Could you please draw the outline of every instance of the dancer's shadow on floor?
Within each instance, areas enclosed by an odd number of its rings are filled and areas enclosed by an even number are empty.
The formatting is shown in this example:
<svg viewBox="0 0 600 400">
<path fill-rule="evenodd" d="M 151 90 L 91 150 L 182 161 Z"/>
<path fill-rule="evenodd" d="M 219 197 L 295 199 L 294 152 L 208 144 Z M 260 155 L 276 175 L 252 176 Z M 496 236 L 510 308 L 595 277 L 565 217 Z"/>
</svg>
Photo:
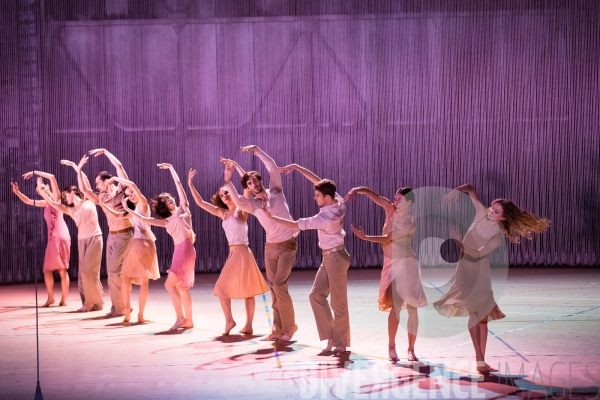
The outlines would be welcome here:
<svg viewBox="0 0 600 400">
<path fill-rule="evenodd" d="M 435 371 L 438 366 L 434 364 L 430 364 L 424 363 L 420 361 L 412 362 L 399 360 L 401 361 L 391 364 L 395 367 L 405 368 L 410 370 L 424 375 L 429 376 Z"/>
<path fill-rule="evenodd" d="M 182 328 L 172 331 L 170 330 L 159 332 L 154 333 L 154 335 L 180 335 L 184 333 L 189 330 L 190 331 L 192 330 L 190 329 L 180 329 Z"/>
<path fill-rule="evenodd" d="M 213 338 L 213 341 L 215 341 L 228 344 L 231 343 L 238 343 L 246 341 L 253 340 L 261 336 L 259 335 L 240 335 L 235 334 L 231 335 L 223 335 Z"/>
<path fill-rule="evenodd" d="M 118 318 L 122 318 L 122 316 L 112 316 L 102 315 L 100 316 L 99 316 L 87 318 L 82 319 L 82 321 L 89 321 L 104 320 Z M 86 314 L 76 311 L 75 311 L 71 313 L 75 313 L 80 314 Z"/>
</svg>

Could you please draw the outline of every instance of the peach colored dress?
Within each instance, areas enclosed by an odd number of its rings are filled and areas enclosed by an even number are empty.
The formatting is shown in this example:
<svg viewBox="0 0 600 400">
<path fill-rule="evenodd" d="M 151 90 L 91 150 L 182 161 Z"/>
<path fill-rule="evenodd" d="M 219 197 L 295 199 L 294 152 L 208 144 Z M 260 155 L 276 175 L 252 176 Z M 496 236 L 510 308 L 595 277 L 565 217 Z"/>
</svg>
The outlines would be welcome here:
<svg viewBox="0 0 600 400">
<path fill-rule="evenodd" d="M 233 214 L 223 220 L 222 225 L 228 240 L 230 248 L 230 253 L 228 258 L 215 285 L 213 294 L 219 297 L 237 299 L 241 299 L 250 298 L 268 291 L 269 289 L 257 265 L 252 252 L 248 246 L 248 226 L 246 221 L 242 221 L 239 217 L 240 210 L 236 209 Z"/>
<path fill-rule="evenodd" d="M 186 205 L 181 204 L 172 216 L 166 219 L 166 230 L 172 236 L 175 245 L 171 268 L 166 272 L 175 274 L 179 279 L 179 288 L 186 290 L 193 287 L 195 278 L 195 268 L 196 252 L 194 247 L 195 235 L 192 229 L 191 216 L 189 209 Z"/>
<path fill-rule="evenodd" d="M 487 320 L 488 321 L 501 319 L 506 316 L 498 307 L 493 296 L 490 265 L 488 258 L 489 254 L 503 243 L 504 238 L 499 225 L 483 205 L 473 199 L 476 210 L 474 221 L 466 233 L 463 242 L 464 252 L 457 265 L 454 283 L 447 293 L 434 303 L 435 309 L 442 315 L 448 317 L 467 317 L 471 314 L 476 314 L 479 321 Z"/>
<path fill-rule="evenodd" d="M 422 307 L 428 305 L 421 281 L 421 275 L 419 262 L 412 248 L 412 239 L 416 226 L 413 217 L 402 222 L 394 212 L 384 224 L 382 235 L 392 234 L 392 243 L 383 245 L 384 255 L 384 265 L 380 281 L 379 300 L 379 310 L 387 311 L 394 307 L 394 298 L 397 309 L 406 309 L 409 305 L 413 307 Z M 397 296 L 392 293 L 395 288 Z"/>
<path fill-rule="evenodd" d="M 155 280 L 160 278 L 157 255 L 155 244 L 155 237 L 149 225 L 140 220 L 134 219 L 133 221 L 135 230 L 133 237 L 130 241 L 122 266 L 121 275 L 130 279 L 133 284 L 140 285 L 140 278 L 146 278 Z M 150 210 L 148 206 L 145 213 L 141 213 L 137 205 L 135 211 L 146 216 L 150 216 Z"/>
<path fill-rule="evenodd" d="M 44 217 L 48 230 L 48 238 L 43 267 L 43 272 L 49 272 L 57 270 L 69 269 L 71 238 L 67 226 L 64 220 L 64 214 L 47 204 L 44 208 Z"/>
</svg>

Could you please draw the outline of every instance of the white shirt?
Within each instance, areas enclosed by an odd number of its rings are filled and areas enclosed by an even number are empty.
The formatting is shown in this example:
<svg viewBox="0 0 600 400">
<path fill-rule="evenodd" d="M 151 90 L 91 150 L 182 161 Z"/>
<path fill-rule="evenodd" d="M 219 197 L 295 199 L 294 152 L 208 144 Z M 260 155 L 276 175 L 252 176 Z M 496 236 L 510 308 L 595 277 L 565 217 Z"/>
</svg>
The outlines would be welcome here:
<svg viewBox="0 0 600 400">
<path fill-rule="evenodd" d="M 191 213 L 190 213 L 188 208 L 182 203 L 172 216 L 166 219 L 166 230 L 172 237 L 175 245 L 182 243 L 188 238 L 191 238 L 192 242 L 195 242 L 195 235 L 192 229 Z"/>
<path fill-rule="evenodd" d="M 78 240 L 86 239 L 94 236 L 103 235 L 99 225 L 96 207 L 90 200 L 84 199 L 77 210 L 73 207 L 68 207 L 68 215 L 72 217 L 78 228 Z"/>
<path fill-rule="evenodd" d="M 298 220 L 298 226 L 300 230 L 318 229 L 319 246 L 322 250 L 326 250 L 340 246 L 344 244 L 345 231 L 343 229 L 343 220 L 346 210 L 346 206 L 341 196 L 336 192 L 334 197 L 337 202 L 331 205 L 322 207 L 317 215 L 309 218 L 302 218 Z"/>
<path fill-rule="evenodd" d="M 238 208 L 254 215 L 259 221 L 265 230 L 267 243 L 281 243 L 296 237 L 300 232 L 296 229 L 290 228 L 280 224 L 266 216 L 263 209 L 263 201 L 257 198 L 249 199 L 239 195 L 231 180 L 226 186 L 232 199 Z M 281 176 L 277 166 L 271 158 L 262 152 L 258 152 L 257 155 L 263 162 L 269 173 L 269 189 L 265 189 L 267 196 L 267 208 L 272 215 L 282 218 L 292 220 L 287 202 L 282 190 L 282 185 Z"/>
<path fill-rule="evenodd" d="M 234 214 L 229 214 L 227 218 L 222 220 L 222 226 L 225 232 L 229 245 L 249 245 L 248 236 L 248 226 L 246 222 L 241 220 L 238 215 L 237 210 L 232 213 Z"/>
</svg>

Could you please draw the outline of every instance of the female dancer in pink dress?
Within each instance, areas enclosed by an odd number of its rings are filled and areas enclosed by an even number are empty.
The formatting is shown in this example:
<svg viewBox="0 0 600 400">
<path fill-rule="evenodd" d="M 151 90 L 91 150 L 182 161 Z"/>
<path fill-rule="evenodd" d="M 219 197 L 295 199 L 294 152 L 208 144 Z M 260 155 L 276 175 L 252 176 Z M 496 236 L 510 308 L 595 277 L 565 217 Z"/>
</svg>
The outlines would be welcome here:
<svg viewBox="0 0 600 400">
<path fill-rule="evenodd" d="M 345 199 L 346 201 L 358 194 L 364 194 L 370 199 L 385 210 L 386 219 L 383 227 L 381 236 L 367 236 L 361 226 L 357 228 L 351 225 L 352 230 L 356 236 L 363 240 L 381 243 L 384 254 L 384 263 L 381 276 L 379 294 L 379 310 L 384 311 L 389 311 L 388 323 L 389 351 L 390 360 L 395 362 L 399 360 L 395 347 L 395 337 L 398 330 L 400 311 L 407 308 L 408 316 L 407 326 L 408 336 L 408 361 L 418 361 L 414 351 L 414 346 L 418 329 L 418 317 L 417 308 L 427 305 L 426 297 L 422 286 L 419 261 L 412 248 L 412 237 L 416 228 L 416 224 L 410 212 L 410 207 L 416 200 L 411 188 L 402 188 L 397 191 L 393 202 L 379 195 L 366 187 L 358 187 L 350 190 Z M 392 285 L 393 281 L 400 298 L 400 303 L 395 305 L 393 300 Z"/>
<path fill-rule="evenodd" d="M 230 251 L 229 256 L 216 283 L 213 294 L 218 297 L 226 319 L 226 325 L 223 335 L 229 335 L 231 330 L 236 324 L 233 318 L 231 308 L 231 299 L 245 299 L 246 317 L 246 323 L 240 333 L 250 335 L 254 332 L 252 325 L 255 308 L 255 300 L 253 296 L 266 293 L 269 289 L 257 265 L 252 252 L 248 246 L 248 227 L 247 222 L 248 214 L 236 207 L 226 188 L 222 187 L 212 198 L 212 204 L 204 201 L 193 185 L 193 179 L 197 170 L 190 169 L 188 177 L 188 185 L 198 206 L 223 220 L 222 225 L 228 240 Z M 245 189 L 244 196 L 248 199 L 251 195 L 249 189 Z M 241 169 L 237 163 L 230 161 L 237 168 Z M 241 175 L 245 174 L 242 170 Z"/>
<path fill-rule="evenodd" d="M 456 202 L 460 192 L 468 192 L 476 211 L 474 220 L 463 238 L 454 226 L 451 230 L 451 236 L 461 249 L 461 257 L 457 265 L 454 283 L 447 293 L 434 303 L 435 309 L 442 315 L 448 317 L 469 317 L 468 324 L 469 331 L 475 350 L 478 372 L 485 375 L 497 371 L 484 362 L 488 331 L 487 322 L 505 317 L 493 298 L 490 264 L 488 258 L 492 251 L 501 245 L 506 235 L 511 242 L 518 243 L 521 235 L 531 240 L 533 233 L 543 233 L 549 226 L 549 220 L 531 214 L 517 207 L 511 200 L 497 199 L 493 201 L 490 208 L 486 210 L 470 183 L 456 188 L 444 197 L 445 202 Z"/>
<path fill-rule="evenodd" d="M 139 219 L 134 219 L 133 223 L 135 228 L 133 237 L 126 251 L 121 271 L 121 277 L 122 281 L 121 288 L 125 306 L 125 314 L 123 322 L 129 322 L 132 309 L 130 303 L 132 284 L 140 285 L 139 300 L 139 310 L 137 323 L 148 322 L 144 317 L 144 312 L 148 297 L 149 289 L 149 279 L 156 280 L 160 278 L 160 274 L 155 243 L 155 237 L 148 224 Z M 129 218 L 129 210 L 133 207 L 136 212 L 146 217 L 150 217 L 150 207 L 146 199 L 133 182 L 119 177 L 113 177 L 107 180 L 107 184 L 112 185 L 115 181 L 126 187 L 125 194 L 122 204 L 126 212 L 118 212 L 104 204 L 103 197 L 99 196 L 100 204 L 106 212 L 118 217 Z M 130 208 L 128 202 L 132 203 Z"/>
<path fill-rule="evenodd" d="M 59 306 L 66 306 L 70 281 L 67 271 L 69 266 L 71 238 L 66 224 L 64 220 L 64 214 L 53 208 L 44 200 L 32 200 L 19 191 L 18 184 L 11 182 L 13 192 L 26 204 L 44 208 L 44 217 L 48 230 L 48 239 L 45 254 L 43 268 L 44 279 L 48 294 L 48 298 L 43 307 L 48 307 L 55 303 L 54 298 L 54 278 L 53 271 L 57 271 L 61 279 L 62 296 Z M 54 175 L 39 171 L 33 171 L 23 175 L 23 179 L 30 179 L 34 174 L 39 176 L 37 180 L 36 191 L 39 195 L 41 191 L 56 201 L 60 201 L 60 191 Z M 43 182 L 42 177 L 49 179 L 52 190 Z"/>
<path fill-rule="evenodd" d="M 192 302 L 189 290 L 194 284 L 194 272 L 196 252 L 193 244 L 195 240 L 187 196 L 178 176 L 171 164 L 163 163 L 157 166 L 162 169 L 169 169 L 175 182 L 180 200 L 178 207 L 173 196 L 168 193 L 161 193 L 152 200 L 151 206 L 158 218 L 145 216 L 133 210 L 128 210 L 135 220 L 156 226 L 165 227 L 168 233 L 172 236 L 175 246 L 171 267 L 168 271 L 168 275 L 165 285 L 175 309 L 177 318 L 175 323 L 169 330 L 174 331 L 180 328 L 185 329 L 193 328 Z"/>
</svg>

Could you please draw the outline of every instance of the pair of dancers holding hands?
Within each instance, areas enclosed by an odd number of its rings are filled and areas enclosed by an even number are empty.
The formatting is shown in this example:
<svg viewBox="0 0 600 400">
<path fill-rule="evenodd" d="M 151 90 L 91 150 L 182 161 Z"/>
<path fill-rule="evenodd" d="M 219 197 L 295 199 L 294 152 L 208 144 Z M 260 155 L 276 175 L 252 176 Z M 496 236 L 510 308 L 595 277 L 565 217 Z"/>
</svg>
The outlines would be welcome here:
<svg viewBox="0 0 600 400">
<path fill-rule="evenodd" d="M 352 188 L 344 198 L 337 193 L 335 183 L 295 164 L 278 168 L 273 159 L 256 146 L 242 147 L 242 153 L 252 152 L 262 160 L 269 174 L 269 187 L 264 189 L 262 176 L 256 171 L 245 172 L 235 161 L 223 158 L 225 183 L 208 203 L 192 185 L 196 170 L 189 170 L 188 183 L 195 202 L 204 210 L 220 218 L 230 246 L 230 254 L 214 289 L 214 294 L 219 297 L 226 321 L 225 335 L 236 325 L 231 312 L 231 299 L 245 299 L 246 323 L 240 333 L 253 334 L 254 296 L 272 290 L 273 329 L 267 340 L 289 341 L 297 330 L 293 306 L 287 284 L 296 255 L 296 238 L 300 230 L 317 229 L 323 259 L 309 296 L 320 339 L 328 342 L 322 354 L 344 352 L 350 345 L 350 335 L 346 275 L 351 261 L 344 244 L 345 233 L 342 226 L 348 200 L 362 193 L 385 210 L 385 220 L 381 236 L 367 235 L 361 227 L 350 226 L 355 235 L 363 240 L 380 243 L 385 254 L 378 299 L 380 310 L 388 312 L 388 348 L 391 361 L 398 361 L 395 341 L 401 309 L 408 309 L 408 361 L 418 361 L 414 349 L 418 328 L 418 308 L 427 304 L 420 278 L 419 262 L 410 244 L 417 225 L 409 210 L 416 200 L 411 187 L 398 189 L 392 202 L 366 187 Z M 192 303 L 188 290 L 194 284 L 195 240 L 187 197 L 176 172 L 170 164 L 158 164 L 159 168 L 170 170 L 177 188 L 179 203 L 169 193 L 161 193 L 148 203 L 135 184 L 127 179 L 118 160 L 105 149 L 90 150 L 94 156 L 105 154 L 117 168 L 118 176 L 113 177 L 103 172 L 96 175 L 97 203 L 112 218 L 133 219 L 138 243 L 127 247 L 121 275 L 125 320 L 129 320 L 131 283 L 141 284 L 139 322 L 143 322 L 143 311 L 147 296 L 148 279 L 158 278 L 154 238 L 148 225 L 165 227 L 175 242 L 173 261 L 165 284 L 176 312 L 176 321 L 171 330 L 193 328 Z M 487 322 L 505 317 L 493 299 L 488 255 L 507 237 L 516 243 L 521 236 L 531 239 L 532 233 L 540 233 L 548 229 L 549 221 L 522 210 L 509 200 L 495 199 L 488 210 L 484 207 L 471 185 L 461 185 L 445 196 L 444 201 L 453 202 L 461 191 L 468 193 L 477 209 L 473 223 L 463 239 L 455 229 L 450 233 L 462 250 L 453 287 L 433 305 L 445 317 L 466 316 L 476 355 L 477 371 L 487 375 L 494 370 L 485 362 Z M 62 193 L 68 208 L 56 201 L 57 185 L 54 180 L 53 193 L 38 179 L 38 192 L 48 205 L 57 211 L 71 215 L 77 224 L 80 255 L 80 276 L 86 280 L 85 270 L 90 269 L 95 278 L 79 287 L 84 311 L 102 308 L 98 256 L 86 258 L 88 246 L 96 256 L 98 246 L 102 252 L 101 231 L 99 245 L 91 234 L 96 233 L 97 215 L 95 208 L 85 204 L 92 192 L 87 178 L 81 170 L 87 161 L 86 155 L 77 166 L 68 160 L 61 163 L 72 166 L 78 173 L 78 181 L 86 196 L 70 185 Z M 281 173 L 299 172 L 314 184 L 314 198 L 321 209 L 316 216 L 295 220 L 291 217 L 282 186 Z M 254 214 L 266 231 L 265 262 L 268 288 L 248 246 L 247 214 Z M 231 181 L 235 170 L 240 175 L 244 194 L 240 195 Z M 24 175 L 27 179 L 35 174 L 53 181 L 51 174 L 35 171 Z M 29 201 L 13 183 L 13 190 L 25 203 Z M 100 301 L 94 293 L 85 295 L 99 285 Z M 392 290 L 396 291 L 400 299 L 394 303 Z M 119 205 L 112 199 L 121 192 Z M 149 204 L 157 216 L 150 218 Z"/>
</svg>

